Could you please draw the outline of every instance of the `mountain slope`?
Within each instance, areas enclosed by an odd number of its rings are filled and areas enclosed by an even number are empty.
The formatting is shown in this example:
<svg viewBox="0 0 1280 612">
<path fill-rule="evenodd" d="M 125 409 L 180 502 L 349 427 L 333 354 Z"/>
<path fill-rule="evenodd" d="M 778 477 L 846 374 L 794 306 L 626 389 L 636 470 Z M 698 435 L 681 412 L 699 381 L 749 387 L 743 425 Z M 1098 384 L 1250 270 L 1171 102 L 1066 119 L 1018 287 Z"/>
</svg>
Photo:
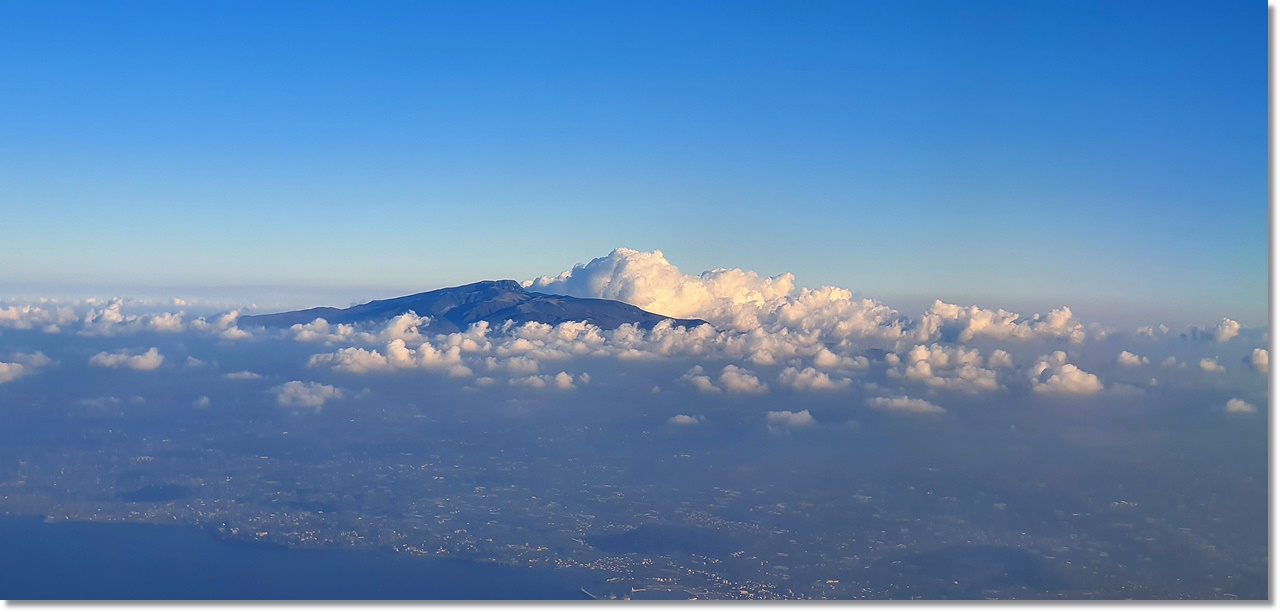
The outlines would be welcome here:
<svg viewBox="0 0 1280 612">
<path fill-rule="evenodd" d="M 374 301 L 344 309 L 323 307 L 273 314 L 242 316 L 239 320 L 240 325 L 259 325 L 269 327 L 287 327 L 297 324 L 307 324 L 321 317 L 331 324 L 352 324 L 385 321 L 410 311 L 431 318 L 431 330 L 438 333 L 449 333 L 462 330 L 481 320 L 497 325 L 508 320 L 520 323 L 534 321 L 553 325 L 569 321 L 584 321 L 605 329 L 614 329 L 624 324 L 633 323 L 648 329 L 669 318 L 675 325 L 691 327 L 707 323 L 697 319 L 676 319 L 645 311 L 632 305 L 612 300 L 583 298 L 530 292 L 513 280 L 481 282 L 390 299 Z"/>
</svg>

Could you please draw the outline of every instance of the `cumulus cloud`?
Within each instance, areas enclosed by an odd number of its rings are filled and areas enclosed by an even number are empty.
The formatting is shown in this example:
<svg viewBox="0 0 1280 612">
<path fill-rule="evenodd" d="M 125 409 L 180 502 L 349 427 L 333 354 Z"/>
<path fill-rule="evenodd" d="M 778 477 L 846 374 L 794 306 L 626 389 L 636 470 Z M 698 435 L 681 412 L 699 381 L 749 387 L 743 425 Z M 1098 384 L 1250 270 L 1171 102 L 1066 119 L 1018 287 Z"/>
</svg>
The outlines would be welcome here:
<svg viewBox="0 0 1280 612">
<path fill-rule="evenodd" d="M 16 353 L 6 361 L 0 361 L 0 384 L 11 382 L 19 378 L 33 374 L 52 363 L 51 359 L 41 352 L 33 353 Z"/>
<path fill-rule="evenodd" d="M 989 357 L 987 362 L 988 368 L 994 369 L 1007 368 L 1013 368 L 1014 366 L 1011 355 L 1007 352 L 1001 349 L 994 349 Z"/>
<path fill-rule="evenodd" d="M 1268 372 L 1269 366 L 1269 355 L 1267 349 L 1255 348 L 1252 352 L 1249 359 L 1252 366 L 1259 372 L 1265 374 Z"/>
<path fill-rule="evenodd" d="M 1256 413 L 1257 409 L 1256 406 L 1238 398 L 1232 398 L 1227 403 L 1224 410 L 1228 413 Z"/>
<path fill-rule="evenodd" d="M 1214 328 L 1214 337 L 1217 342 L 1226 342 L 1239 335 L 1241 326 L 1238 322 L 1228 318 L 1224 318 L 1220 324 Z"/>
<path fill-rule="evenodd" d="M 938 338 L 950 339 L 953 335 L 956 341 L 966 342 L 978 336 L 985 336 L 997 339 L 1009 339 L 1058 338 L 1077 343 L 1083 342 L 1087 337 L 1084 325 L 1076 319 L 1071 310 L 1066 307 L 1051 311 L 1044 319 L 1038 313 L 1028 318 L 1002 309 L 994 310 L 984 309 L 977 306 L 963 307 L 937 300 L 921 319 L 915 338 L 920 342 Z"/>
<path fill-rule="evenodd" d="M 156 347 L 152 347 L 145 352 L 137 355 L 130 354 L 127 350 L 116 353 L 101 352 L 91 357 L 89 361 L 90 365 L 101 367 L 126 367 L 134 370 L 145 371 L 158 369 L 164 362 L 165 358 Z"/>
<path fill-rule="evenodd" d="M 1149 358 L 1134 354 L 1127 351 L 1121 351 L 1117 361 L 1119 365 L 1127 367 L 1135 367 L 1145 365 L 1149 363 Z"/>
<path fill-rule="evenodd" d="M 846 378 L 838 378 L 834 379 L 828 374 L 811 367 L 807 367 L 801 370 L 794 367 L 787 367 L 779 374 L 779 382 L 785 386 L 799 390 L 827 389 L 832 390 L 849 388 L 853 380 Z"/>
<path fill-rule="evenodd" d="M 1216 358 L 1209 358 L 1207 357 L 1200 360 L 1199 365 L 1201 369 L 1207 372 L 1211 372 L 1218 373 L 1225 372 L 1225 367 L 1218 362 Z"/>
<path fill-rule="evenodd" d="M 772 425 L 790 428 L 797 428 L 812 427 L 818 422 L 813 418 L 808 409 L 806 409 L 798 412 L 788 411 L 770 411 L 766 413 L 766 419 L 768 423 Z"/>
<path fill-rule="evenodd" d="M 701 365 L 695 365 L 682 375 L 678 380 L 690 383 L 697 391 L 716 393 L 722 390 L 714 384 L 709 376 L 705 374 Z"/>
<path fill-rule="evenodd" d="M 720 384 L 728 391 L 732 393 L 761 393 L 766 392 L 770 389 L 767 384 L 760 381 L 758 377 L 746 369 L 731 364 L 725 366 L 719 378 Z"/>
<path fill-rule="evenodd" d="M 703 421 L 703 417 L 679 414 L 668 419 L 667 423 L 674 425 L 680 425 L 684 426 L 689 425 L 696 425 Z"/>
<path fill-rule="evenodd" d="M 796 289 L 792 273 L 765 278 L 755 272 L 736 269 L 715 269 L 696 276 L 685 274 L 665 259 L 661 251 L 645 252 L 619 248 L 607 255 L 576 266 L 556 276 L 544 276 L 525 283 L 532 290 L 549 293 L 619 300 L 666 316 L 703 319 L 723 330 L 750 331 L 758 328 L 774 333 L 784 328 L 803 333 L 814 333 L 833 341 L 855 337 L 896 338 L 902 336 L 902 321 L 896 312 L 872 300 L 855 299 L 849 290 L 832 287 Z"/>
<path fill-rule="evenodd" d="M 911 398 L 907 396 L 898 396 L 896 397 L 882 397 L 868 398 L 865 403 L 870 407 L 884 410 L 917 413 L 944 413 L 945 409 L 933 403 L 923 399 Z"/>
<path fill-rule="evenodd" d="M 329 399 L 341 399 L 344 395 L 342 390 L 333 386 L 313 382 L 291 381 L 268 390 L 275 395 L 277 404 L 286 407 L 296 407 L 320 409 Z"/>
<path fill-rule="evenodd" d="M 1135 333 L 1139 336 L 1152 337 L 1162 336 L 1168 334 L 1170 330 L 1165 324 L 1160 324 L 1156 326 L 1143 326 L 1138 328 Z"/>
<path fill-rule="evenodd" d="M 1000 389 L 996 371 L 982 367 L 983 360 L 978 350 L 934 344 L 929 346 L 917 345 L 897 360 L 902 366 L 891 368 L 888 372 L 890 377 L 923 383 L 929 387 L 971 392 L 990 391 Z M 1007 352 L 1000 360 L 1008 359 Z"/>
<path fill-rule="evenodd" d="M 225 373 L 225 378 L 231 380 L 254 380 L 261 379 L 262 375 L 249 371 L 245 370 L 226 374 Z"/>
<path fill-rule="evenodd" d="M 387 343 L 383 352 L 355 347 L 346 347 L 334 353 L 313 355 L 309 360 L 309 367 L 329 366 L 337 370 L 357 373 L 415 368 L 446 371 L 452 376 L 469 376 L 473 373 L 470 368 L 462 364 L 461 351 L 457 346 L 449 347 L 442 350 L 429 343 L 423 343 L 415 348 L 407 346 L 405 340 L 397 338 Z"/>
<path fill-rule="evenodd" d="M 1091 394 L 1103 391 L 1103 385 L 1096 375 L 1087 372 L 1068 362 L 1066 352 L 1057 351 L 1050 355 L 1042 356 L 1030 371 L 1033 391 L 1040 393 L 1063 394 Z"/>
<path fill-rule="evenodd" d="M 201 396 L 193 401 L 193 406 L 197 408 L 208 408 L 211 404 L 211 399 L 207 396 Z"/>
<path fill-rule="evenodd" d="M 1182 364 L 1178 361 L 1176 357 L 1170 356 L 1161 362 L 1161 367 L 1172 368 L 1179 367 L 1184 364 Z"/>
<path fill-rule="evenodd" d="M 8 306 L 0 309 L 0 328 L 29 329 L 40 327 L 46 332 L 55 333 L 60 330 L 61 326 L 74 322 L 78 317 L 70 307 L 61 307 L 51 310 L 30 304 Z"/>
</svg>

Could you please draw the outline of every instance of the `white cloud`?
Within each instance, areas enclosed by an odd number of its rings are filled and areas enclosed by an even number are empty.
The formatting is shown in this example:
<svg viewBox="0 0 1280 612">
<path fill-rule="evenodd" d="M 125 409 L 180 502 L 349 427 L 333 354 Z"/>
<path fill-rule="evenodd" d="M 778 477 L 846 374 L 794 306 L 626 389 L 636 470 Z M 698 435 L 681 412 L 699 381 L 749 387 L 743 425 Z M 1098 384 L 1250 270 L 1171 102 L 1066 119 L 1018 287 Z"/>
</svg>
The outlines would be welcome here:
<svg viewBox="0 0 1280 612">
<path fill-rule="evenodd" d="M 1176 357 L 1170 356 L 1161 362 L 1161 367 L 1172 368 L 1179 367 L 1184 364 L 1182 364 L 1178 361 Z"/>
<path fill-rule="evenodd" d="M 211 399 L 207 396 L 201 396 L 193 401 L 193 406 L 199 408 L 208 408 L 211 404 Z"/>
<path fill-rule="evenodd" d="M 11 382 L 19 378 L 33 374 L 52 363 L 48 357 L 40 351 L 35 353 L 16 353 L 6 362 L 0 362 L 0 384 Z"/>
<path fill-rule="evenodd" d="M 1150 337 L 1162 336 L 1168 334 L 1170 330 L 1166 325 L 1162 324 L 1156 326 L 1145 326 L 1139 327 L 1136 331 L 1136 335 Z"/>
<path fill-rule="evenodd" d="M 255 380 L 263 378 L 260 374 L 245 370 L 246 371 L 241 371 L 225 374 L 225 378 L 231 380 Z"/>
<path fill-rule="evenodd" d="M 534 375 L 529 377 L 514 378 L 509 381 L 509 384 L 515 386 L 527 386 L 532 388 L 541 389 L 547 387 L 546 377 Z"/>
<path fill-rule="evenodd" d="M 680 414 L 672 417 L 666 421 L 670 424 L 677 425 L 696 425 L 702 422 L 702 417 Z"/>
<path fill-rule="evenodd" d="M 927 386 L 969 392 L 992 391 L 1000 388 L 996 372 L 982 367 L 983 361 L 977 349 L 968 350 L 963 347 L 949 347 L 937 344 L 929 346 L 917 345 L 898 359 L 903 367 L 893 367 L 888 372 L 889 376 L 923 383 Z"/>
<path fill-rule="evenodd" d="M 470 375 L 470 369 L 462 364 L 461 350 L 456 346 L 441 350 L 429 343 L 422 343 L 416 348 L 409 348 L 402 338 L 389 341 L 384 348 L 385 355 L 379 351 L 353 347 L 342 348 L 334 353 L 329 353 L 313 355 L 308 362 L 309 367 L 329 366 L 337 370 L 357 373 L 414 368 L 446 371 L 451 375 Z"/>
<path fill-rule="evenodd" d="M 1269 355 L 1267 349 L 1256 348 L 1251 352 L 1250 361 L 1251 365 L 1259 372 L 1265 374 L 1269 371 Z"/>
<path fill-rule="evenodd" d="M 1090 394 L 1102 391 L 1103 386 L 1098 377 L 1066 362 L 1067 354 L 1061 350 L 1049 355 L 1042 356 L 1031 370 L 1032 390 L 1039 393 L 1068 394 Z"/>
<path fill-rule="evenodd" d="M 994 349 L 988 358 L 987 365 L 989 369 L 1013 368 L 1014 364 L 1009 353 L 1001 349 Z"/>
<path fill-rule="evenodd" d="M 1222 322 L 1214 329 L 1214 336 L 1216 341 L 1221 342 L 1226 342 L 1240 334 L 1241 325 L 1237 322 L 1228 318 L 1224 318 Z"/>
<path fill-rule="evenodd" d="M 1063 338 L 1075 343 L 1083 342 L 1087 337 L 1084 325 L 1075 318 L 1071 310 L 1066 307 L 1051 311 L 1044 319 L 1038 313 L 1029 318 L 1001 309 L 995 311 L 974 306 L 964 307 L 937 300 L 921 319 L 914 338 L 921 342 L 953 335 L 958 342 L 966 342 L 978 336 L 985 336 L 997 339 Z"/>
<path fill-rule="evenodd" d="M 688 382 L 697 390 L 703 392 L 719 392 L 722 390 L 714 384 L 708 375 L 704 374 L 704 369 L 699 365 L 695 365 L 677 380 Z"/>
<path fill-rule="evenodd" d="M 1257 411 L 1256 406 L 1238 398 L 1232 398 L 1227 403 L 1225 409 L 1227 413 L 1256 413 Z"/>
<path fill-rule="evenodd" d="M 1121 351 L 1117 360 L 1117 363 L 1122 366 L 1129 367 L 1136 367 L 1148 364 L 1150 360 L 1146 357 L 1141 356 L 1125 351 Z"/>
<path fill-rule="evenodd" d="M 1209 358 L 1207 357 L 1200 360 L 1199 365 L 1201 369 L 1207 372 L 1211 372 L 1218 373 L 1225 372 L 1225 367 L 1220 364 L 1219 363 L 1216 358 Z"/>
<path fill-rule="evenodd" d="M 165 357 L 159 353 L 158 348 L 152 347 L 145 352 L 137 355 L 132 355 L 126 351 L 115 353 L 100 352 L 90 358 L 89 364 L 101 367 L 126 367 L 134 370 L 145 371 L 154 370 L 160 367 L 165 361 Z"/>
<path fill-rule="evenodd" d="M 767 392 L 769 388 L 767 384 L 760 381 L 758 377 L 746 369 L 731 364 L 725 366 L 719 378 L 720 384 L 728 391 L 734 393 L 760 393 Z"/>
<path fill-rule="evenodd" d="M 779 382 L 784 385 L 799 390 L 806 390 L 823 389 L 827 390 L 846 389 L 852 384 L 852 380 L 847 378 L 838 378 L 833 380 L 827 373 L 819 371 L 811 367 L 807 367 L 802 370 L 792 367 L 787 367 L 779 374 Z"/>
<path fill-rule="evenodd" d="M 817 423 L 808 410 L 806 409 L 798 412 L 788 411 L 770 411 L 766 413 L 766 419 L 768 423 L 792 428 L 812 427 Z"/>
<path fill-rule="evenodd" d="M 917 399 L 906 396 L 898 396 L 896 397 L 883 397 L 867 398 L 866 403 L 869 407 L 895 411 L 918 413 L 944 413 L 945 409 L 931 402 L 921 399 Z"/>
<path fill-rule="evenodd" d="M 554 376 L 554 383 L 557 388 L 564 389 L 572 389 L 576 388 L 574 382 L 574 377 L 563 370 Z"/>
<path fill-rule="evenodd" d="M 299 407 L 321 409 L 329 399 L 341 399 L 344 395 L 342 390 L 333 386 L 313 382 L 291 381 L 268 390 L 275 393 L 277 405 L 288 407 Z"/>
<path fill-rule="evenodd" d="M 544 276 L 525 283 L 531 290 L 557 294 L 619 300 L 659 314 L 681 318 L 701 318 L 723 330 L 750 331 L 756 329 L 775 332 L 785 329 L 806 333 L 816 332 L 819 336 L 836 341 L 856 337 L 896 338 L 902 336 L 902 323 L 896 312 L 871 300 L 855 299 L 849 290 L 832 287 L 796 289 L 792 273 L 768 278 L 751 271 L 736 269 L 715 269 L 697 276 L 685 274 L 665 259 L 661 251 L 643 252 L 619 247 L 609 254 L 575 266 L 555 277 Z"/>
<path fill-rule="evenodd" d="M 28 304 L 22 304 L 0 308 L 0 328 L 27 329 L 32 329 L 38 326 L 46 328 L 46 331 L 59 331 L 60 326 L 73 322 L 78 318 L 72 309 L 65 307 L 49 310 L 39 306 Z M 51 326 L 52 330 L 47 328 Z"/>
</svg>

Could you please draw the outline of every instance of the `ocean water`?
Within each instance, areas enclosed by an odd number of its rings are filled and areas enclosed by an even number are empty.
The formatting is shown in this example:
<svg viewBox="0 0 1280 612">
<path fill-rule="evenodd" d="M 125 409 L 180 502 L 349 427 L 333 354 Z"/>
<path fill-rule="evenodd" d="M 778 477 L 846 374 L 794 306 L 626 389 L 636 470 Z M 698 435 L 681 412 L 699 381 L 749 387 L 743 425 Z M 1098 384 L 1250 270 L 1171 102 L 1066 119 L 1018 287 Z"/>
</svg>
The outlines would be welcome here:
<svg viewBox="0 0 1280 612">
<path fill-rule="evenodd" d="M 0 600 L 243 599 L 255 600 L 290 599 L 353 600 L 586 599 L 579 589 L 592 586 L 600 580 L 590 572 L 533 568 L 520 568 L 448 559 L 416 558 L 390 553 L 348 550 L 299 550 L 271 545 L 226 541 L 200 529 L 155 525 L 72 522 L 44 523 L 39 517 L 0 517 Z"/>
</svg>

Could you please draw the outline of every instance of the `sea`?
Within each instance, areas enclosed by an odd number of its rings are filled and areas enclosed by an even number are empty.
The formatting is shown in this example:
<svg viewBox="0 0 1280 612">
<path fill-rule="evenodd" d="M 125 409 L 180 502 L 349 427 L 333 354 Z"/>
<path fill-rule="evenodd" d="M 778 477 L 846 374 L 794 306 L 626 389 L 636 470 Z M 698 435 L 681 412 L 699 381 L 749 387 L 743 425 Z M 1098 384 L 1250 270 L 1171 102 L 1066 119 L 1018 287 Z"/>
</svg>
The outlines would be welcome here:
<svg viewBox="0 0 1280 612">
<path fill-rule="evenodd" d="M 76 522 L 45 522 L 38 516 L 0 516 L 0 599 L 13 600 L 588 600 L 581 588 L 599 584 L 602 578 L 588 571 L 514 567 L 452 559 L 413 557 L 383 551 L 295 549 L 275 545 L 227 540 L 198 528 L 129 523 Z"/>
</svg>

